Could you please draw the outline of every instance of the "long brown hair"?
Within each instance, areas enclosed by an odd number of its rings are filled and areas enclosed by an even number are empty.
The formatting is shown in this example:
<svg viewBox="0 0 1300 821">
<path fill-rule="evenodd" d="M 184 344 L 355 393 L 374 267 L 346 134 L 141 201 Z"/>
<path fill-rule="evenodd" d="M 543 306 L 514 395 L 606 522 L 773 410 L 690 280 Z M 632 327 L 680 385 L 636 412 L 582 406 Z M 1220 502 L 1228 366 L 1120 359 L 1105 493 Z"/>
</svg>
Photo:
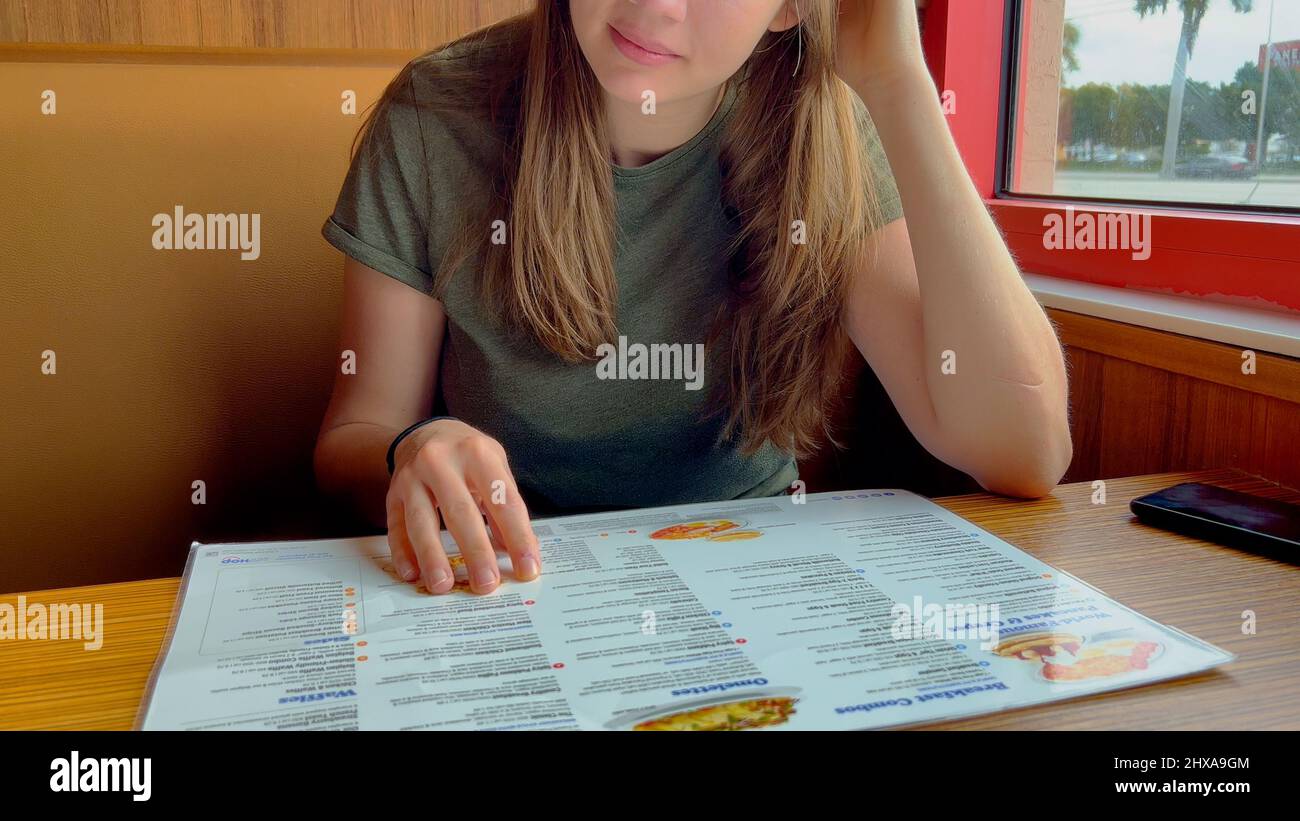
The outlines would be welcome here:
<svg viewBox="0 0 1300 821">
<path fill-rule="evenodd" d="M 717 410 L 727 416 L 724 431 L 750 453 L 769 441 L 800 456 L 816 449 L 830 434 L 827 413 L 838 393 L 848 342 L 840 320 L 851 283 L 876 217 L 874 191 L 851 90 L 836 76 L 834 64 L 837 0 L 800 0 L 801 24 L 781 33 L 768 32 L 731 83 L 738 85 L 735 108 L 722 139 L 723 202 L 739 223 L 729 257 L 731 290 L 720 310 L 709 345 L 720 346 L 729 378 L 718 381 Z M 534 11 L 472 34 L 450 47 L 458 60 L 433 52 L 410 63 L 389 86 L 358 136 L 363 140 L 383 119 L 384 108 L 411 100 L 415 70 L 434 71 L 438 99 L 417 101 L 418 106 L 483 109 L 501 148 L 498 181 L 481 211 L 470 215 L 445 252 L 435 276 L 435 293 L 463 266 L 475 260 L 486 304 L 500 305 L 505 326 L 525 332 L 566 362 L 594 360 L 599 345 L 616 339 L 615 202 L 601 89 L 576 40 L 566 0 L 539 0 Z M 489 242 L 495 220 L 504 220 L 508 239 L 503 245 Z"/>
</svg>

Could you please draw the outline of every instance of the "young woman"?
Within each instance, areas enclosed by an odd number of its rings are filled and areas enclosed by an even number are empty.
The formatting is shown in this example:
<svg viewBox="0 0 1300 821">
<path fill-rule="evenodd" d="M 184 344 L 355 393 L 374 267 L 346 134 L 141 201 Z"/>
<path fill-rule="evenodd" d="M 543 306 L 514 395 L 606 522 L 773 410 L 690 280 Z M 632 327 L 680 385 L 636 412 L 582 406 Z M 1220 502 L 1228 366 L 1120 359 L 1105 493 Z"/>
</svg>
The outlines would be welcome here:
<svg viewBox="0 0 1300 821">
<path fill-rule="evenodd" d="M 325 237 L 346 254 L 342 348 L 356 352 L 356 372 L 339 375 L 317 445 L 316 470 L 323 489 L 349 497 L 387 529 L 397 572 L 439 594 L 455 582 L 438 533 L 445 526 L 464 554 L 473 591 L 489 592 L 501 582 L 494 546 L 508 551 L 516 577 L 529 580 L 542 571 L 529 513 L 656 505 L 779 494 L 796 479 L 795 458 L 821 442 L 845 354 L 864 356 L 919 442 L 996 493 L 1033 498 L 1051 491 L 1070 461 L 1064 364 L 1052 327 L 1026 287 L 962 165 L 922 58 L 914 0 L 539 0 L 535 11 L 415 60 L 391 83 L 367 124 Z M 440 392 L 446 413 L 429 420 Z"/>
</svg>

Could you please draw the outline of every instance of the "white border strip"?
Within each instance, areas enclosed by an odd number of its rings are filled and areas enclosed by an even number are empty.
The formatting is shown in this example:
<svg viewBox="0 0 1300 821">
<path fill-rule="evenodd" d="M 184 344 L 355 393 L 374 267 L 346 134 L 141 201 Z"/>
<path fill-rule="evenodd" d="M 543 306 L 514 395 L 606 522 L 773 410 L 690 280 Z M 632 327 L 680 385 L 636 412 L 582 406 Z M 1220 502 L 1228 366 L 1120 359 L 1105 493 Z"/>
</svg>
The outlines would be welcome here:
<svg viewBox="0 0 1300 821">
<path fill-rule="evenodd" d="M 1106 286 L 1026 273 L 1023 279 L 1043 306 L 1234 345 L 1253 350 L 1300 358 L 1300 313 L 1289 313 L 1207 301 L 1199 299 Z"/>
</svg>

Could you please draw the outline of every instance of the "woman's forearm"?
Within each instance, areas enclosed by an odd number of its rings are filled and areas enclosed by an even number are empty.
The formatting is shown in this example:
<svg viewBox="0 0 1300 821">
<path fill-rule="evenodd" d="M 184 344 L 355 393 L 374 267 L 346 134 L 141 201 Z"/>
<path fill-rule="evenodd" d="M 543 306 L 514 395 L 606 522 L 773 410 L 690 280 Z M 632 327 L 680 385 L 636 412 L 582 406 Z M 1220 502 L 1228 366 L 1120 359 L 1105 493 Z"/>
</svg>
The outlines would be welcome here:
<svg viewBox="0 0 1300 821">
<path fill-rule="evenodd" d="M 939 428 L 958 465 L 991 490 L 1019 495 L 1041 495 L 1057 482 L 1070 461 L 1066 376 L 1062 353 L 1051 324 L 1022 279 L 1001 236 L 970 179 L 950 133 L 932 81 L 922 65 L 886 85 L 857 89 L 872 115 L 897 182 L 908 227 L 921 297 L 925 346 L 924 371 Z"/>
</svg>

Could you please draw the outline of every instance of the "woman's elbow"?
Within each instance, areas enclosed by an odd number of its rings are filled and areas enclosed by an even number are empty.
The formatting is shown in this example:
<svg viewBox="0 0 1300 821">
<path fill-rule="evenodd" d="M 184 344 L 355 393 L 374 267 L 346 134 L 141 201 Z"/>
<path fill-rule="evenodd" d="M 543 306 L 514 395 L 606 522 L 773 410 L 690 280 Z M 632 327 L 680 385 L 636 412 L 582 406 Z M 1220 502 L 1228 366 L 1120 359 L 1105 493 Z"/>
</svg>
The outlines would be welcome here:
<svg viewBox="0 0 1300 821">
<path fill-rule="evenodd" d="M 1073 454 L 1072 442 L 1068 429 L 1048 437 L 1018 446 L 1017 458 L 1007 460 L 997 469 L 974 476 L 981 486 L 990 493 L 1024 499 L 1038 499 L 1049 495 L 1060 482 L 1069 467 Z"/>
</svg>

